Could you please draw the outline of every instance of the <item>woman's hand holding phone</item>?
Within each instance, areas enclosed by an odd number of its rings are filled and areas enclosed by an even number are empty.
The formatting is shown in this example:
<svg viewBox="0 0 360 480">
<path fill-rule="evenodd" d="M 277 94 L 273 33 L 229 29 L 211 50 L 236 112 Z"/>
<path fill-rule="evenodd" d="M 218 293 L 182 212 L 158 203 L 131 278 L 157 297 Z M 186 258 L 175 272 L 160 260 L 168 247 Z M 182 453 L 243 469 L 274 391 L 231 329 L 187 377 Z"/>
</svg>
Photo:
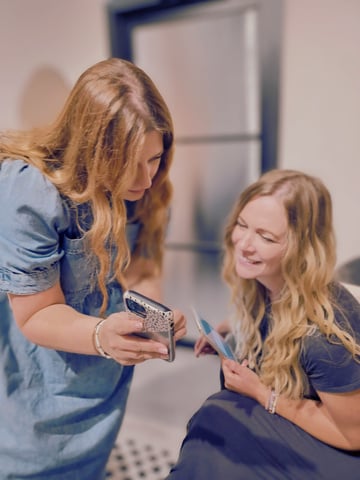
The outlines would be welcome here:
<svg viewBox="0 0 360 480">
<path fill-rule="evenodd" d="M 126 366 L 139 364 L 147 360 L 156 358 L 167 359 L 169 355 L 168 348 L 161 342 L 139 336 L 143 330 L 143 320 L 132 313 L 124 312 L 117 312 L 108 316 L 101 326 L 98 332 L 98 340 L 101 346 L 102 350 L 114 360 L 121 364 Z"/>
<path fill-rule="evenodd" d="M 149 298 L 144 295 L 132 290 L 124 291 L 124 298 L 125 310 L 139 316 L 143 321 L 143 330 L 137 334 L 145 338 L 148 338 L 164 344 L 168 350 L 168 361 L 173 361 L 175 358 L 175 341 L 186 334 L 186 323 L 184 315 L 178 310 L 172 310 L 166 306 Z"/>
</svg>

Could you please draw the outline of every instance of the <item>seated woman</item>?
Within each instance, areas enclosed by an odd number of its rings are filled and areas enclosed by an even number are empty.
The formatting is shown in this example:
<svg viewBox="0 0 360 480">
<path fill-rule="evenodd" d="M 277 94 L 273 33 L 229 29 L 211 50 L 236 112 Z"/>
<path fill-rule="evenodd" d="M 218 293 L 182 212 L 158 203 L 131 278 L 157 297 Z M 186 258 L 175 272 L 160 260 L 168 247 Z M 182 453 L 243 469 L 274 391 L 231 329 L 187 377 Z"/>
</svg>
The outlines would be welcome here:
<svg viewBox="0 0 360 480">
<path fill-rule="evenodd" d="M 278 169 L 266 173 L 242 193 L 230 215 L 225 235 L 224 279 L 231 288 L 235 316 L 217 327 L 221 334 L 232 331 L 238 362 L 222 358 L 222 370 L 225 388 L 208 398 L 190 421 L 177 463 L 172 469 L 166 480 L 256 480 L 339 479 L 354 480 L 360 478 L 360 306 L 354 297 L 333 278 L 336 260 L 331 198 L 327 189 L 320 180 L 300 172 Z M 202 339 L 194 346 L 197 355 L 207 352 L 210 346 Z"/>
</svg>

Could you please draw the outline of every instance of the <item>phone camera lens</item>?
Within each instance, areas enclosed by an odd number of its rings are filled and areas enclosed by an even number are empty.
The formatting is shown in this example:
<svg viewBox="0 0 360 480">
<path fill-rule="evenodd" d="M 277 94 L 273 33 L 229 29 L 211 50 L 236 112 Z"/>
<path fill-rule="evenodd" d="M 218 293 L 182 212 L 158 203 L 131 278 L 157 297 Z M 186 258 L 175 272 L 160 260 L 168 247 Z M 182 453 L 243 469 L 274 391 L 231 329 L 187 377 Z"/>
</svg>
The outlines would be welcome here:
<svg viewBox="0 0 360 480">
<path fill-rule="evenodd" d="M 144 317 L 146 316 L 146 309 L 136 302 L 130 299 L 127 299 L 127 305 L 128 307 L 131 311 L 132 312 L 139 316 Z"/>
</svg>

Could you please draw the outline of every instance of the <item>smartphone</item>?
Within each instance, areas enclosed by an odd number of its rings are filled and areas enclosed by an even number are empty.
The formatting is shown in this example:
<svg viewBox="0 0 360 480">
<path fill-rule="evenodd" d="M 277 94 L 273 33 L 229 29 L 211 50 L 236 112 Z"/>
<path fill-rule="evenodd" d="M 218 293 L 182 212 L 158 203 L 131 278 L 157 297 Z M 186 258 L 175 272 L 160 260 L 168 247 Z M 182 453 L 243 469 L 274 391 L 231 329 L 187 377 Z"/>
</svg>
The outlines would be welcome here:
<svg viewBox="0 0 360 480">
<path fill-rule="evenodd" d="M 124 297 L 125 310 L 143 318 L 144 330 L 141 332 L 137 332 L 136 335 L 146 338 L 153 339 L 162 343 L 167 347 L 169 354 L 167 361 L 172 362 L 175 358 L 174 320 L 172 310 L 166 306 L 147 297 L 133 290 L 124 291 L 123 299 Z"/>
<path fill-rule="evenodd" d="M 228 343 L 224 339 L 206 320 L 202 318 L 193 307 L 192 310 L 195 322 L 200 333 L 205 336 L 207 340 L 214 350 L 218 353 L 220 357 L 224 358 L 229 358 L 233 360 L 238 361 L 233 351 Z"/>
</svg>

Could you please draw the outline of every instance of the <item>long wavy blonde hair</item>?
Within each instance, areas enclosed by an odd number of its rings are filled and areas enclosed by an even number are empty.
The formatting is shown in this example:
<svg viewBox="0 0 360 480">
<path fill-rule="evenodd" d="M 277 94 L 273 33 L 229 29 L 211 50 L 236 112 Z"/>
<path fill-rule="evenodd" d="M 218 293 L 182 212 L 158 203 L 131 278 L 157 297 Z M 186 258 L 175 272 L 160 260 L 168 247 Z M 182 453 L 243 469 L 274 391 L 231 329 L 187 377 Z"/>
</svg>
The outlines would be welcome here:
<svg viewBox="0 0 360 480">
<path fill-rule="evenodd" d="M 335 322 L 334 313 L 335 303 L 332 293 L 332 284 L 336 259 L 336 249 L 332 218 L 332 202 L 328 190 L 318 178 L 297 171 L 276 169 L 267 172 L 241 194 L 229 217 L 225 231 L 223 277 L 230 287 L 236 312 L 234 326 L 237 352 L 240 358 L 248 358 L 251 367 L 255 369 L 264 383 L 278 392 L 294 398 L 302 397 L 305 389 L 305 378 L 299 362 L 303 338 L 318 331 L 326 335 L 329 340 L 335 338 L 350 351 L 355 359 L 360 353 L 360 346 L 356 344 L 350 329 L 343 329 Z M 257 197 L 274 195 L 281 199 L 287 215 L 288 231 L 287 247 L 281 263 L 284 286 L 278 299 L 271 304 L 269 332 L 263 343 L 259 328 L 269 300 L 265 287 L 256 280 L 239 278 L 235 270 L 234 249 L 232 234 L 240 213 L 249 202 Z"/>
<path fill-rule="evenodd" d="M 162 261 L 164 237 L 172 188 L 168 175 L 173 155 L 173 124 L 167 105 L 152 81 L 140 68 L 128 61 L 113 58 L 100 62 L 89 68 L 79 77 L 58 117 L 52 125 L 24 132 L 12 131 L 3 133 L 0 138 L 0 159 L 11 158 L 21 159 L 38 168 L 57 188 L 63 197 L 69 200 L 75 209 L 77 205 L 88 203 L 91 207 L 93 222 L 89 230 L 83 233 L 88 241 L 90 249 L 98 259 L 97 281 L 103 296 L 101 312 L 105 311 L 108 299 L 106 288 L 106 280 L 111 270 L 121 284 L 126 285 L 124 273 L 130 259 L 125 230 L 127 215 L 123 195 L 127 186 L 136 173 L 138 155 L 141 151 L 146 133 L 157 130 L 162 136 L 164 150 L 159 168 L 151 187 L 137 204 L 133 220 L 138 220 L 142 225 L 134 256 L 144 251 L 155 260 L 160 270 Z M 115 246 L 117 251 L 116 258 L 112 266 L 109 244 Z"/>
</svg>

